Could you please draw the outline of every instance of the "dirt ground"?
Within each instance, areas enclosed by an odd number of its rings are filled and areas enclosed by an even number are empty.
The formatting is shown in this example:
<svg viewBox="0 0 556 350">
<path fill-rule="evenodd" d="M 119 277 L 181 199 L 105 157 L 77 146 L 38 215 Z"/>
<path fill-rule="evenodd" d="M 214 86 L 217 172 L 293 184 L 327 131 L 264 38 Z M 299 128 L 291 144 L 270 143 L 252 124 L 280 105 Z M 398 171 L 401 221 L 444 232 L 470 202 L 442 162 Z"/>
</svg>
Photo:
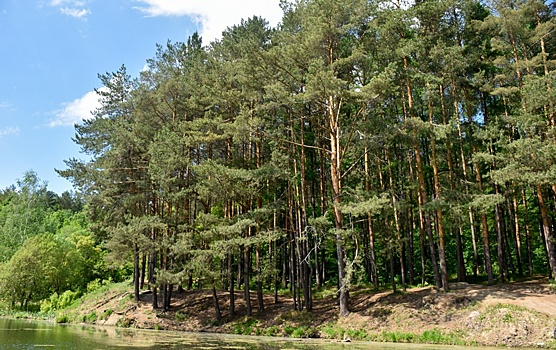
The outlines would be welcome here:
<svg viewBox="0 0 556 350">
<path fill-rule="evenodd" d="M 285 335 L 284 328 L 306 326 L 318 331 L 311 336 L 320 337 L 330 337 L 329 333 L 322 332 L 323 327 L 329 326 L 344 330 L 362 330 L 367 334 L 382 334 L 389 332 L 421 334 L 425 331 L 439 330 L 444 334 L 452 334 L 471 344 L 491 346 L 524 347 L 545 347 L 556 348 L 556 292 L 546 279 L 538 279 L 525 282 L 517 282 L 488 286 L 463 283 L 452 283 L 450 292 L 441 292 L 429 287 L 409 289 L 405 292 L 375 292 L 361 289 L 352 291 L 350 298 L 350 316 L 338 319 L 337 301 L 333 296 L 314 300 L 313 313 L 294 312 L 292 299 L 280 298 L 276 305 L 272 296 L 265 296 L 265 310 L 259 313 L 256 307 L 256 295 L 252 293 L 253 317 L 249 319 L 245 317 L 246 313 L 242 292 L 236 293 L 236 317 L 228 315 L 229 298 L 227 293 L 219 293 L 219 302 L 224 322 L 217 323 L 210 291 L 185 291 L 180 294 L 174 293 L 170 310 L 163 314 L 160 310 L 152 310 L 150 294 L 142 294 L 140 303 L 135 303 L 130 293 L 106 293 L 103 300 L 94 305 L 84 306 L 80 312 L 85 315 L 95 309 L 99 316 L 94 323 L 104 325 L 113 325 L 142 328 L 223 333 L 235 333 L 241 325 L 256 325 L 247 331 L 256 334 L 267 334 L 264 329 L 274 329 L 273 335 Z M 240 328 L 244 334 L 247 328 Z"/>
</svg>

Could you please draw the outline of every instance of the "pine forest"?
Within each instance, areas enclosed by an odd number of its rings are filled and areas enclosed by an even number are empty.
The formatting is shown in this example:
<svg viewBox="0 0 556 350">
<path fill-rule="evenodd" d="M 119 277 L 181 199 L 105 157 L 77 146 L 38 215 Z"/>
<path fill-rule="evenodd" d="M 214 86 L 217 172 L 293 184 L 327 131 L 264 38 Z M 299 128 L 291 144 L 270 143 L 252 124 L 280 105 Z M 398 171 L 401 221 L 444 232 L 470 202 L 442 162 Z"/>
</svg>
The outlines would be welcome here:
<svg viewBox="0 0 556 350">
<path fill-rule="evenodd" d="M 265 309 L 264 295 L 290 290 L 295 310 L 312 310 L 313 293 L 323 288 L 336 288 L 339 317 L 350 313 L 350 290 L 359 285 L 399 290 L 418 285 L 449 291 L 453 282 L 502 283 L 525 275 L 556 276 L 556 5 L 541 0 L 389 0 L 282 0 L 283 20 L 273 28 L 261 17 L 251 17 L 227 29 L 217 41 L 205 44 L 197 33 L 184 42 L 168 42 L 157 47 L 145 70 L 133 78 L 123 65 L 112 72 L 99 75 L 101 87 L 96 90 L 102 105 L 90 118 L 75 126 L 75 142 L 81 147 L 82 159 L 69 159 L 58 174 L 71 180 L 80 196 L 58 197 L 59 206 L 42 216 L 42 231 L 27 225 L 30 201 L 49 197 L 32 172 L 20 186 L 2 192 L 0 234 L 6 236 L 16 228 L 21 234 L 0 247 L 0 294 L 21 307 L 65 290 L 77 290 L 93 280 L 132 277 L 136 301 L 145 289 L 153 291 L 153 308 L 169 309 L 174 292 L 194 288 L 212 290 L 216 319 L 223 318 L 217 291 L 229 293 L 229 315 L 236 314 L 236 291 L 243 292 L 248 315 Z M 14 293 L 18 267 L 40 245 L 55 252 L 67 249 L 79 258 L 81 271 L 69 269 L 42 289 Z M 43 229 L 56 221 L 70 223 L 71 230 Z"/>
</svg>

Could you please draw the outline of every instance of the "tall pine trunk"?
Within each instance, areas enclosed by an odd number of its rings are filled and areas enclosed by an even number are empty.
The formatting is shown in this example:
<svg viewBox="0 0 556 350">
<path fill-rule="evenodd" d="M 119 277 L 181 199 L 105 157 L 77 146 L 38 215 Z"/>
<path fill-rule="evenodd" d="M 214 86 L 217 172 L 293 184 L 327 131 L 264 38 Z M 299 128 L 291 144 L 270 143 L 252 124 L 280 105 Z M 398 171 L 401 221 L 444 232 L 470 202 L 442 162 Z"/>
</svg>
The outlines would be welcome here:
<svg viewBox="0 0 556 350">
<path fill-rule="evenodd" d="M 339 316 L 348 316 L 349 310 L 348 300 L 349 296 L 348 283 L 346 273 L 346 260 L 345 249 L 342 236 L 340 232 L 343 228 L 342 198 L 343 194 L 341 178 L 341 159 L 340 128 L 338 124 L 339 112 L 335 107 L 335 100 L 331 95 L 329 98 L 329 116 L 330 156 L 330 177 L 332 184 L 333 208 L 336 233 L 335 237 L 338 269 L 339 295 Z"/>
<path fill-rule="evenodd" d="M 546 249 L 548 256 L 548 263 L 550 270 L 552 276 L 556 276 L 556 247 L 553 236 L 551 220 L 548 213 L 544 199 L 541 186 L 537 184 L 536 188 L 542 225 L 544 240 L 546 245 Z"/>
</svg>

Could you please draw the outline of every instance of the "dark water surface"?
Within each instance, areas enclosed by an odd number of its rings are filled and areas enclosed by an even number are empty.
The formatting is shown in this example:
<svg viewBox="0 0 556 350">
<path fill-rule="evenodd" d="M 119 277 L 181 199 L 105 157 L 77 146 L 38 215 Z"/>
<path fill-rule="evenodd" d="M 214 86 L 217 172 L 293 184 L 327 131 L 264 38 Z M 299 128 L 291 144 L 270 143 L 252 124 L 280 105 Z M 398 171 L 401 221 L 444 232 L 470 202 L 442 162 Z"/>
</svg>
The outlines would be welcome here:
<svg viewBox="0 0 556 350">
<path fill-rule="evenodd" d="M 46 322 L 6 319 L 0 318 L 0 349 L 59 349 L 68 350 L 81 349 L 85 350 L 100 349 L 231 349 L 239 350 L 244 349 L 262 349 L 266 350 L 281 349 L 325 349 L 329 350 L 342 349 L 393 349 L 400 350 L 407 349 L 464 349 L 459 347 L 422 345 L 413 345 L 359 342 L 343 343 L 321 340 L 301 340 L 278 338 L 225 335 L 218 334 L 174 332 L 127 329 L 111 327 L 102 327 L 67 325 L 59 325 Z"/>
</svg>

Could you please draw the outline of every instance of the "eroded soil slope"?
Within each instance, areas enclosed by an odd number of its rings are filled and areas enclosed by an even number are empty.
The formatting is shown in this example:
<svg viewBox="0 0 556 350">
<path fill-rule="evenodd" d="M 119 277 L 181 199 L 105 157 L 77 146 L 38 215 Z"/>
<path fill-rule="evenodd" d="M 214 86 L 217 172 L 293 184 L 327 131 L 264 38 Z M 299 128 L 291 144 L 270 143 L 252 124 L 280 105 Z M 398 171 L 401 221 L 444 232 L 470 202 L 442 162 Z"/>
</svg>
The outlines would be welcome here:
<svg viewBox="0 0 556 350">
<path fill-rule="evenodd" d="M 288 329 L 299 327 L 311 329 L 310 336 L 344 338 L 349 334 L 361 334 L 368 339 L 384 339 L 383 334 L 421 334 L 426 331 L 433 330 L 456 337 L 471 344 L 498 346 L 516 346 L 553 347 L 556 327 L 556 293 L 545 279 L 488 286 L 459 283 L 451 284 L 451 292 L 440 292 L 430 288 L 415 288 L 403 293 L 377 292 L 366 290 L 354 290 L 351 295 L 350 316 L 338 320 L 336 300 L 332 297 L 314 300 L 314 309 L 312 313 L 294 312 L 292 299 L 280 298 L 276 305 L 272 296 L 265 297 L 265 310 L 261 313 L 257 312 L 255 295 L 252 295 L 253 317 L 248 320 L 245 316 L 245 304 L 240 291 L 236 296 L 236 317 L 231 317 L 228 313 L 229 301 L 227 293 L 219 293 L 219 303 L 224 321 L 220 323 L 216 322 L 215 312 L 210 291 L 186 291 L 181 294 L 174 293 L 171 309 L 165 313 L 152 310 L 150 294 L 143 294 L 139 303 L 135 303 L 129 292 L 107 292 L 100 301 L 83 304 L 78 311 L 84 320 L 93 313 L 97 317 L 88 317 L 89 321 L 97 324 L 147 328 L 229 333 L 237 332 L 259 334 L 288 335 Z M 332 334 L 324 329 L 338 329 L 346 334 Z"/>
</svg>

